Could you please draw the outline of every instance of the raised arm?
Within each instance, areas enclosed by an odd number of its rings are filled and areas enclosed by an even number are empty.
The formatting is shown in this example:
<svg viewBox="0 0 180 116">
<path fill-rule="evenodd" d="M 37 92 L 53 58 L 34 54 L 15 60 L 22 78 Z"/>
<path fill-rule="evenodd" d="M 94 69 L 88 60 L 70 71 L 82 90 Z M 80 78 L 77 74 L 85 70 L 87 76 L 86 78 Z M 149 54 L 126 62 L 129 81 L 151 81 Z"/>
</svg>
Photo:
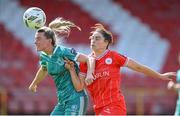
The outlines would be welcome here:
<svg viewBox="0 0 180 116">
<path fill-rule="evenodd" d="M 148 76 L 161 79 L 164 80 L 173 80 L 169 77 L 173 76 L 176 76 L 176 73 L 175 72 L 171 72 L 160 74 L 162 73 L 157 72 L 154 70 L 148 67 L 137 62 L 132 59 L 129 58 L 129 59 L 126 66 L 127 67 L 135 71 L 140 72 Z"/>
<path fill-rule="evenodd" d="M 85 63 L 86 61 L 88 68 L 87 75 L 89 73 L 90 74 L 94 73 L 95 65 L 95 58 L 86 56 L 87 55 L 82 54 L 81 53 L 77 59 L 78 62 L 84 62 Z"/>
<path fill-rule="evenodd" d="M 91 57 L 87 57 L 86 55 L 80 54 L 77 60 L 77 61 L 82 62 L 86 62 L 87 64 L 87 68 L 88 66 L 87 71 L 87 75 L 85 81 L 86 85 L 90 85 L 93 81 L 94 79 L 93 75 L 95 67 L 95 58 Z"/>
<path fill-rule="evenodd" d="M 47 73 L 47 69 L 42 67 L 43 66 L 41 66 L 36 74 L 35 78 L 34 79 L 30 85 L 29 88 L 30 91 L 35 92 L 36 92 L 37 85 L 46 77 Z"/>
</svg>

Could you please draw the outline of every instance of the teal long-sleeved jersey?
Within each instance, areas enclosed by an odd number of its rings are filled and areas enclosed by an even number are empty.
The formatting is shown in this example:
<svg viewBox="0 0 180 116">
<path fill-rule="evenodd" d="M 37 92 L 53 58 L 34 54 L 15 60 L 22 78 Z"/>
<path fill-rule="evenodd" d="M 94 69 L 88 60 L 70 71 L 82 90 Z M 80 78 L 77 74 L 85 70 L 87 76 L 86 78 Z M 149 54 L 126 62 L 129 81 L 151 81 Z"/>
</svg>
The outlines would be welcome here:
<svg viewBox="0 0 180 116">
<path fill-rule="evenodd" d="M 73 48 L 69 48 L 62 46 L 55 46 L 52 55 L 48 55 L 44 52 L 40 52 L 40 65 L 47 69 L 49 75 L 51 75 L 55 83 L 57 90 L 57 92 L 58 102 L 63 104 L 67 101 L 73 99 L 77 97 L 84 96 L 85 94 L 84 90 L 79 92 L 76 91 L 73 85 L 69 71 L 65 68 L 64 63 L 65 65 L 64 59 L 66 56 L 69 60 L 74 61 L 76 61 L 79 55 Z M 78 66 L 76 62 L 74 62 L 75 63 L 75 67 L 77 74 L 79 71 L 79 70 Z"/>
</svg>

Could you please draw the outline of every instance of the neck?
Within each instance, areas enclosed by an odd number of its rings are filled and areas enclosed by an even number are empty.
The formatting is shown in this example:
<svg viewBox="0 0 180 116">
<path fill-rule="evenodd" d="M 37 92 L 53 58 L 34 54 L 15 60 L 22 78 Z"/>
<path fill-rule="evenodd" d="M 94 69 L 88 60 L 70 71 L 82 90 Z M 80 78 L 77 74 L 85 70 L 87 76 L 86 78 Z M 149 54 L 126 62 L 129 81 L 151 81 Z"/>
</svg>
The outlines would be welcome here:
<svg viewBox="0 0 180 116">
<path fill-rule="evenodd" d="M 53 54 L 53 50 L 54 46 L 48 46 L 50 47 L 46 48 L 46 50 L 43 51 L 48 55 L 52 55 Z"/>
<path fill-rule="evenodd" d="M 107 49 L 100 49 L 102 50 L 93 51 L 94 56 L 97 57 L 103 54 Z"/>
</svg>

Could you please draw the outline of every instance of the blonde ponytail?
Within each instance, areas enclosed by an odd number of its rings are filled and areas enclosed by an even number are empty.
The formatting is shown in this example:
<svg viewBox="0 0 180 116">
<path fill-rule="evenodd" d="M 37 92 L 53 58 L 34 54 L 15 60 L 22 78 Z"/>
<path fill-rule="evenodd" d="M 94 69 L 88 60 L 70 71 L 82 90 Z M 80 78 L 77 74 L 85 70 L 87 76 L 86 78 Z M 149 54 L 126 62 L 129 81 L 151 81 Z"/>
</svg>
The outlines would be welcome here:
<svg viewBox="0 0 180 116">
<path fill-rule="evenodd" d="M 73 22 L 65 20 L 61 17 L 59 17 L 57 18 L 51 22 L 49 23 L 49 27 L 52 29 L 57 31 L 63 29 L 61 28 L 65 28 L 69 30 L 70 32 L 70 28 L 73 27 L 74 27 L 81 31 L 81 28 L 73 23 Z"/>
</svg>

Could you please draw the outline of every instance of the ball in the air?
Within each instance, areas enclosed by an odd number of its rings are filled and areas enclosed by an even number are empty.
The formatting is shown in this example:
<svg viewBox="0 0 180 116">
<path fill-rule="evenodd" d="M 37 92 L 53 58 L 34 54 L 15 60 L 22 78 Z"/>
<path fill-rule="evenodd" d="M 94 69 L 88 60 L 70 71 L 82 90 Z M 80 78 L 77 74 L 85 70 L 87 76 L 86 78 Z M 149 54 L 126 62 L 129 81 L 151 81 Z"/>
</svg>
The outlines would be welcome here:
<svg viewBox="0 0 180 116">
<path fill-rule="evenodd" d="M 25 26 L 32 29 L 38 29 L 45 25 L 46 21 L 46 16 L 43 10 L 37 7 L 33 7 L 29 8 L 24 12 L 23 19 Z"/>
</svg>

